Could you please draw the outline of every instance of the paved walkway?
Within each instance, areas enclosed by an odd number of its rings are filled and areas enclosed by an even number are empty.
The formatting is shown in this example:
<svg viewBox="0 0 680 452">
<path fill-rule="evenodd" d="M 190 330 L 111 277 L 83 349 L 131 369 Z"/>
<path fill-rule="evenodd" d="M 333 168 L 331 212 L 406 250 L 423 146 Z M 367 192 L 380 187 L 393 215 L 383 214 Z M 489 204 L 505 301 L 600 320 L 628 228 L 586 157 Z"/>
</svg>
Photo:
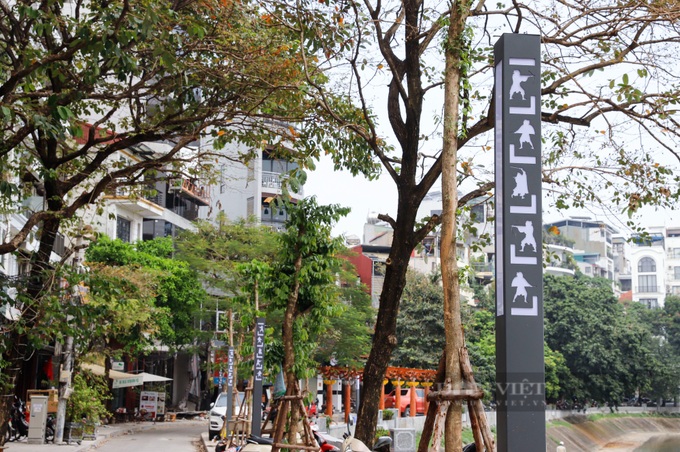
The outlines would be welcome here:
<svg viewBox="0 0 680 452">
<path fill-rule="evenodd" d="M 95 449 L 111 438 L 117 436 L 130 434 L 139 431 L 158 427 L 163 428 L 170 428 L 174 425 L 186 421 L 178 419 L 174 422 L 134 422 L 104 425 L 98 428 L 96 440 L 84 440 L 79 444 L 73 442 L 70 444 L 54 444 L 50 443 L 46 444 L 29 444 L 26 438 L 23 438 L 19 441 L 5 443 L 5 450 L 9 452 L 81 452 Z M 208 424 L 206 419 L 205 424 L 207 432 Z M 205 437 L 207 441 L 207 433 L 206 432 Z"/>
</svg>

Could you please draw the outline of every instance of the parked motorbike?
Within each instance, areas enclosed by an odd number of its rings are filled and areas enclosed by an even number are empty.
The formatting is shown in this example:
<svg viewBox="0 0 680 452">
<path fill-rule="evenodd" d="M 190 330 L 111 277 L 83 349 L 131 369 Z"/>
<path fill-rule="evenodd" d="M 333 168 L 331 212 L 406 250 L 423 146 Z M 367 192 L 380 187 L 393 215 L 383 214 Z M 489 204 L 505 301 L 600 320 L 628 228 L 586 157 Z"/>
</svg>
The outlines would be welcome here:
<svg viewBox="0 0 680 452">
<path fill-rule="evenodd" d="M 53 414 L 49 414 L 47 418 L 45 432 L 45 442 L 54 442 L 56 422 L 55 416 Z"/>
<path fill-rule="evenodd" d="M 320 452 L 340 452 L 340 449 L 338 447 L 331 443 L 331 441 L 339 441 L 338 439 L 330 436 L 318 431 L 318 428 L 315 424 L 312 428 L 312 432 L 320 448 Z"/>
<path fill-rule="evenodd" d="M 6 434 L 6 442 L 15 441 L 23 437 L 27 437 L 28 433 L 29 425 L 26 419 L 26 408 L 24 402 L 19 398 L 15 396 L 10 412 Z"/>
</svg>

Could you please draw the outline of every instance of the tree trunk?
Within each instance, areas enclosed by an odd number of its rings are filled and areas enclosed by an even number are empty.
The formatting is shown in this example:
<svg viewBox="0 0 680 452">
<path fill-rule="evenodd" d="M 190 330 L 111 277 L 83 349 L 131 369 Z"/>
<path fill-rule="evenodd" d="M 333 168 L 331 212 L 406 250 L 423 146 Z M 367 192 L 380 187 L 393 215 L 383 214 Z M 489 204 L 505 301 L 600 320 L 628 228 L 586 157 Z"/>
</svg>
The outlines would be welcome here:
<svg viewBox="0 0 680 452">
<path fill-rule="evenodd" d="M 63 437 L 66 417 L 67 405 L 67 393 L 71 387 L 71 376 L 69 375 L 63 383 L 59 374 L 59 396 L 55 430 L 54 443 L 59 444 L 63 441 Z M 63 361 L 63 372 L 70 374 L 73 369 L 73 336 L 68 336 L 65 343 Z"/>
<path fill-rule="evenodd" d="M 297 314 L 297 306 L 299 290 L 299 281 L 298 277 L 302 264 L 302 256 L 298 255 L 294 263 L 295 273 L 295 279 L 288 298 L 282 326 L 282 338 L 284 351 L 283 362 L 283 369 L 285 377 L 286 387 L 286 396 L 296 395 L 297 379 L 294 370 L 295 357 L 293 332 L 295 319 Z M 285 419 L 289 414 L 283 410 L 283 406 L 290 410 L 290 418 L 288 434 L 288 444 L 294 444 L 298 429 L 298 423 L 300 415 L 296 409 L 290 409 L 296 404 L 292 403 L 283 403 L 277 416 L 281 416 Z M 275 443 L 280 443 L 284 432 L 277 430 L 285 426 L 285 422 L 276 421 L 277 429 L 274 433 Z"/>
<path fill-rule="evenodd" d="M 358 411 L 355 436 L 366 444 L 372 444 L 377 423 L 378 409 L 378 403 L 382 395 L 383 388 L 382 383 L 393 351 L 397 344 L 397 338 L 395 334 L 399 303 L 405 284 L 405 277 L 411 252 L 414 247 L 410 245 L 412 233 L 408 240 L 397 239 L 405 236 L 404 231 L 397 229 L 394 236 L 393 243 L 386 271 L 384 283 L 380 298 L 380 305 L 371 350 L 363 371 L 363 389 Z M 415 223 L 411 222 L 411 231 Z"/>
<path fill-rule="evenodd" d="M 2 371 L 4 381 L 2 385 L 2 394 L 0 398 L 0 434 L 5 431 L 11 404 L 12 404 L 17 379 L 21 377 L 21 365 L 29 347 L 26 333 L 19 333 L 14 330 L 3 338 L 5 349 L 3 360 L 7 365 Z M 39 247 L 32 257 L 27 289 L 27 295 L 33 300 L 38 300 L 42 292 L 50 289 L 46 286 L 50 281 L 48 276 L 50 257 L 61 221 L 56 219 L 45 220 L 42 226 Z M 32 305 L 22 313 L 23 331 L 31 331 L 39 320 L 40 312 Z M 4 443 L 4 435 L 0 439 L 0 445 Z M 60 204 L 57 200 L 52 203 Z"/>
<path fill-rule="evenodd" d="M 454 2 L 451 9 L 446 48 L 443 149 L 442 154 L 442 247 L 441 251 L 442 261 L 442 278 L 444 290 L 444 319 L 446 343 L 445 364 L 446 385 L 455 390 L 462 389 L 462 376 L 459 351 L 464 345 L 464 341 L 460 305 L 460 289 L 456 249 L 457 210 L 458 205 L 457 162 L 457 146 L 462 55 L 465 49 L 462 37 L 467 15 L 467 2 Z M 453 399 L 450 404 L 446 418 L 445 435 L 445 450 L 455 452 L 462 451 L 462 401 Z"/>
</svg>

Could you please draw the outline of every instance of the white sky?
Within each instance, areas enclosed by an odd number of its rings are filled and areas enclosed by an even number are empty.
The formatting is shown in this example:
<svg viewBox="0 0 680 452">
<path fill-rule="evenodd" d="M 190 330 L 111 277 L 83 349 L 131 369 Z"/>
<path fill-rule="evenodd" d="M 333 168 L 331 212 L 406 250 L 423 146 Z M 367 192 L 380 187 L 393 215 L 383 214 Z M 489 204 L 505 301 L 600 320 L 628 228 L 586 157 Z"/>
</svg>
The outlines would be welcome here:
<svg viewBox="0 0 680 452">
<path fill-rule="evenodd" d="M 336 204 L 351 208 L 351 212 L 337 223 L 333 230 L 334 235 L 355 235 L 363 240 L 363 227 L 370 212 L 387 213 L 396 218 L 397 195 L 394 183 L 387 174 L 383 174 L 379 180 L 369 181 L 361 176 L 353 177 L 348 171 L 334 171 L 332 161 L 324 156 L 317 166 L 316 171 L 308 173 L 308 178 L 305 188 L 305 196 L 316 196 L 319 205 Z M 630 232 L 625 225 L 627 217 L 616 211 L 608 212 L 579 209 L 571 209 L 567 211 L 556 212 L 544 211 L 544 222 L 550 222 L 573 216 L 586 216 L 606 222 L 626 236 Z M 680 225 L 680 211 L 646 207 L 641 210 L 638 220 L 640 224 L 647 227 Z M 544 208 L 547 208 L 547 203 L 544 199 Z"/>
<path fill-rule="evenodd" d="M 335 204 L 351 208 L 351 212 L 337 223 L 333 230 L 334 235 L 355 235 L 363 240 L 363 228 L 369 212 L 388 213 L 395 219 L 396 215 L 397 197 L 395 185 L 389 176 L 385 172 L 379 180 L 369 181 L 362 176 L 353 177 L 348 171 L 334 171 L 332 162 L 329 158 L 324 156 L 321 161 L 317 163 L 316 171 L 308 173 L 308 178 L 304 188 L 306 196 L 316 196 L 318 203 L 322 205 Z"/>
</svg>

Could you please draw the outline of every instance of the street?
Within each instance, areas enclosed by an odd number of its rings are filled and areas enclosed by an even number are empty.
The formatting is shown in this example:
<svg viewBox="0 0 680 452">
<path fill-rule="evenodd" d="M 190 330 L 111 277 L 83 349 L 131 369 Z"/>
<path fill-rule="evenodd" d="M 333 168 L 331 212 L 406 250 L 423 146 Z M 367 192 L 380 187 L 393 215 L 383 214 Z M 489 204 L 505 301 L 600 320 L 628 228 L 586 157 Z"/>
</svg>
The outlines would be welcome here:
<svg viewBox="0 0 680 452">
<path fill-rule="evenodd" d="M 199 446 L 200 434 L 208 431 L 208 424 L 205 420 L 195 421 L 183 421 L 168 423 L 159 423 L 151 428 L 113 437 L 109 439 L 96 449 L 102 452 L 156 451 L 169 452 L 192 452 L 202 450 Z"/>
<path fill-rule="evenodd" d="M 83 440 L 81 444 L 73 443 L 67 445 L 45 444 L 28 444 L 26 437 L 18 442 L 7 443 L 13 452 L 84 452 L 95 448 L 99 451 L 108 452 L 127 452 L 131 451 L 140 452 L 150 451 L 159 452 L 194 452 L 202 450 L 199 446 L 201 433 L 208 433 L 208 423 L 206 419 L 194 420 L 179 419 L 175 422 L 145 423 L 114 424 L 100 427 L 97 442 Z"/>
</svg>

